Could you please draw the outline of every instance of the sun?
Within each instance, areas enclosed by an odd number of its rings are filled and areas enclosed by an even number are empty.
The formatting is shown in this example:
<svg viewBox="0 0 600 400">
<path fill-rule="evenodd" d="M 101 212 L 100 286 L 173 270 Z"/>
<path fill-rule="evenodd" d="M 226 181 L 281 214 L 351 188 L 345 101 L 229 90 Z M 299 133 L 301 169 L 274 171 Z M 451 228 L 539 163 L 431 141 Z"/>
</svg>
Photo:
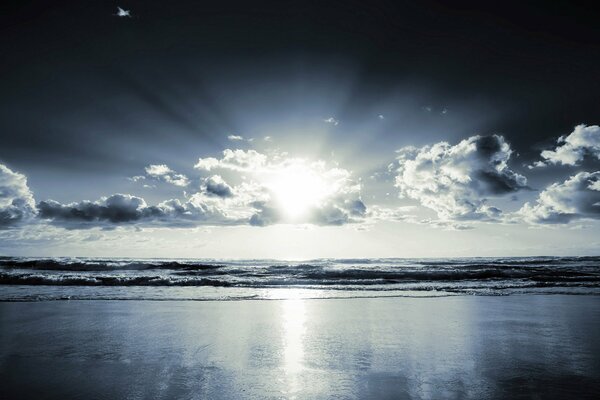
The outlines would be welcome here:
<svg viewBox="0 0 600 400">
<path fill-rule="evenodd" d="M 330 191 L 326 181 L 313 169 L 309 165 L 303 164 L 294 164 L 283 167 L 273 173 L 273 177 L 267 186 L 271 191 L 280 210 L 289 221 L 296 221 L 306 216 L 311 209 L 318 206 L 327 196 Z"/>
</svg>

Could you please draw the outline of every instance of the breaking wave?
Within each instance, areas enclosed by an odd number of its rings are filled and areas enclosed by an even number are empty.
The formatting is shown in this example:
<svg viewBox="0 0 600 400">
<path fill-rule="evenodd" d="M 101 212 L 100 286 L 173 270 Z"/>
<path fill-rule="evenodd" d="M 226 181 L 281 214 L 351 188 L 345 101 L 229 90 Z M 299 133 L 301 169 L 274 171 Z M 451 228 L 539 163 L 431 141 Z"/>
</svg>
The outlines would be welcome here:
<svg viewBox="0 0 600 400">
<path fill-rule="evenodd" d="M 196 287 L 261 289 L 284 288 L 330 290 L 352 292 L 420 292 L 486 294 L 510 294 L 517 290 L 524 293 L 550 289 L 583 294 L 597 294 L 600 290 L 600 257 L 537 257 L 513 258 L 398 259 L 334 259 L 312 260 L 299 263 L 270 260 L 153 260 L 70 258 L 28 258 L 0 257 L 0 285 L 23 288 L 40 286 L 63 287 L 62 294 L 75 287 L 148 287 L 173 287 L 192 288 Z M 0 300 L 10 299 L 0 294 Z"/>
</svg>

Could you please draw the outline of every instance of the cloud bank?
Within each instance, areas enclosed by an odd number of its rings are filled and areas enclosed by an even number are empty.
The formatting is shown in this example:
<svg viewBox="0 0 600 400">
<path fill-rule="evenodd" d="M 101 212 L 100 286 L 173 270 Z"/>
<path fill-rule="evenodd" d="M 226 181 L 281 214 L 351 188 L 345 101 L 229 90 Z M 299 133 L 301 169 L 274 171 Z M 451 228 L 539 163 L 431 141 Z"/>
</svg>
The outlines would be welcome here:
<svg viewBox="0 0 600 400">
<path fill-rule="evenodd" d="M 151 225 L 178 226 L 191 226 L 199 224 L 220 225 L 234 224 L 239 222 L 230 218 L 218 207 L 206 201 L 199 195 L 192 196 L 188 201 L 182 202 L 176 198 L 162 202 L 154 206 L 149 206 L 143 198 L 126 194 L 115 194 L 95 201 L 85 201 L 63 204 L 53 200 L 41 201 L 38 205 L 39 217 L 54 224 L 68 228 L 88 228 L 99 226 L 140 223 Z"/>
<path fill-rule="evenodd" d="M 97 226 L 106 228 L 119 225 L 187 227 L 201 225 L 241 225 L 264 226 L 282 223 L 325 225 L 342 225 L 348 223 L 362 222 L 367 216 L 367 208 L 360 198 L 361 183 L 353 179 L 350 171 L 322 162 L 288 157 L 286 153 L 266 155 L 253 150 L 234 150 L 226 149 L 221 158 L 202 158 L 195 167 L 203 173 L 215 170 L 225 170 L 238 184 L 230 184 L 219 174 L 201 177 L 198 192 L 192 194 L 184 201 L 170 199 L 155 205 L 148 205 L 143 198 L 129 194 L 115 194 L 92 201 L 86 200 L 65 204 L 52 200 L 41 201 L 37 205 L 39 220 L 70 229 L 84 229 Z M 170 183 L 179 179 L 177 174 L 166 165 L 149 165 L 146 169 L 147 177 L 163 180 Z M 36 207 L 31 196 L 32 211 Z M 187 187 L 190 180 L 185 177 Z"/>
<path fill-rule="evenodd" d="M 220 156 L 199 158 L 194 167 L 197 172 L 192 178 L 178 173 L 165 164 L 150 164 L 145 169 L 145 175 L 128 178 L 135 182 L 152 179 L 191 189 L 183 193 L 184 199 L 169 199 L 150 206 L 142 197 L 129 194 L 112 194 L 94 201 L 85 200 L 68 203 L 47 200 L 36 203 L 25 176 L 0 164 L 0 230 L 15 226 L 25 221 L 37 221 L 72 229 L 97 227 L 108 228 L 120 225 L 186 227 L 205 225 L 241 225 L 264 226 L 279 224 L 340 225 L 395 220 L 456 229 L 472 228 L 467 221 L 522 222 L 533 224 L 562 224 L 581 219 L 600 219 L 600 172 L 581 172 L 545 188 L 535 201 L 524 204 L 518 211 L 506 214 L 492 203 L 494 199 L 528 188 L 527 179 L 508 165 L 513 151 L 502 135 L 471 136 L 453 145 L 441 142 L 419 148 L 407 147 L 398 150 L 395 162 L 388 169 L 401 198 L 411 199 L 437 214 L 437 219 L 395 212 L 393 205 L 367 207 L 361 198 L 362 183 L 350 171 L 325 161 L 290 157 L 288 153 L 271 150 L 264 154 L 255 150 L 225 149 Z M 578 125 L 571 134 L 559 140 L 560 146 L 542 153 L 543 164 L 579 165 L 586 155 L 600 156 L 600 127 Z"/>
<path fill-rule="evenodd" d="M 453 146 L 446 142 L 442 142 L 420 148 L 408 147 L 399 150 L 397 158 L 398 167 L 396 171 L 395 185 L 400 191 L 400 196 L 416 200 L 422 205 L 436 212 L 441 220 L 497 220 L 501 214 L 501 210 L 488 204 L 488 197 L 504 195 L 525 188 L 527 184 L 526 178 L 509 168 L 508 164 L 512 151 L 509 145 L 502 136 L 493 135 L 491 136 L 473 136 Z"/>
</svg>

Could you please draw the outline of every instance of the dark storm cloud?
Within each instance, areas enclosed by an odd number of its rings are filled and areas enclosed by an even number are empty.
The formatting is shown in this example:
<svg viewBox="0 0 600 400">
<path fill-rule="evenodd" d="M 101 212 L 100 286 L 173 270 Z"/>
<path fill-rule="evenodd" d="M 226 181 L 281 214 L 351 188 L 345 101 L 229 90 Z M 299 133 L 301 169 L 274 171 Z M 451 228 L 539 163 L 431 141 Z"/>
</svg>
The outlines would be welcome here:
<svg viewBox="0 0 600 400">
<path fill-rule="evenodd" d="M 51 223 L 69 228 L 88 228 L 113 224 L 142 224 L 169 226 L 191 226 L 203 224 L 212 225 L 222 225 L 242 223 L 229 218 L 216 206 L 203 202 L 201 198 L 193 196 L 189 201 L 183 203 L 176 199 L 166 201 L 154 206 L 148 206 L 143 198 L 125 194 L 116 194 L 94 202 L 88 201 L 66 204 L 62 204 L 52 200 L 43 201 L 38 204 L 39 215 L 41 219 L 49 220 Z"/>
<path fill-rule="evenodd" d="M 116 194 L 97 202 L 85 201 L 67 204 L 66 205 L 52 200 L 42 201 L 38 204 L 39 214 L 40 218 L 54 221 L 97 222 L 103 222 L 120 223 L 136 221 L 154 214 L 153 209 L 149 209 L 143 199 L 135 196 L 120 194 Z"/>
<path fill-rule="evenodd" d="M 232 187 L 226 183 L 220 175 L 214 175 L 205 179 L 203 185 L 203 189 L 207 194 L 223 198 L 228 198 L 233 196 L 233 191 Z"/>
<path fill-rule="evenodd" d="M 480 162 L 481 167 L 474 172 L 474 182 L 480 195 L 501 195 L 516 191 L 525 188 L 526 184 L 525 177 L 508 168 L 507 164 L 512 154 L 510 146 L 502 136 L 494 135 L 480 137 L 474 141 L 476 148 L 475 153 Z"/>
</svg>

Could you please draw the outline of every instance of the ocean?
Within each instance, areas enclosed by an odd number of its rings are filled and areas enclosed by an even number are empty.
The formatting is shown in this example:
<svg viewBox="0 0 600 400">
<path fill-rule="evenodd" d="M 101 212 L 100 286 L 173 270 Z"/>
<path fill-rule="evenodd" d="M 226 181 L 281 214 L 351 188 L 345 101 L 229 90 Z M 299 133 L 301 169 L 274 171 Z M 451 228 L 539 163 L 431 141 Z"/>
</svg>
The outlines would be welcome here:
<svg viewBox="0 0 600 400">
<path fill-rule="evenodd" d="M 410 297 L 435 297 L 465 295 L 562 294 L 600 295 L 600 257 L 520 257 L 420 259 L 398 258 L 372 259 L 324 259 L 299 261 L 265 260 L 167 259 L 45 258 L 0 257 L 0 301 L 85 300 L 215 300 L 314 298 Z"/>
</svg>

